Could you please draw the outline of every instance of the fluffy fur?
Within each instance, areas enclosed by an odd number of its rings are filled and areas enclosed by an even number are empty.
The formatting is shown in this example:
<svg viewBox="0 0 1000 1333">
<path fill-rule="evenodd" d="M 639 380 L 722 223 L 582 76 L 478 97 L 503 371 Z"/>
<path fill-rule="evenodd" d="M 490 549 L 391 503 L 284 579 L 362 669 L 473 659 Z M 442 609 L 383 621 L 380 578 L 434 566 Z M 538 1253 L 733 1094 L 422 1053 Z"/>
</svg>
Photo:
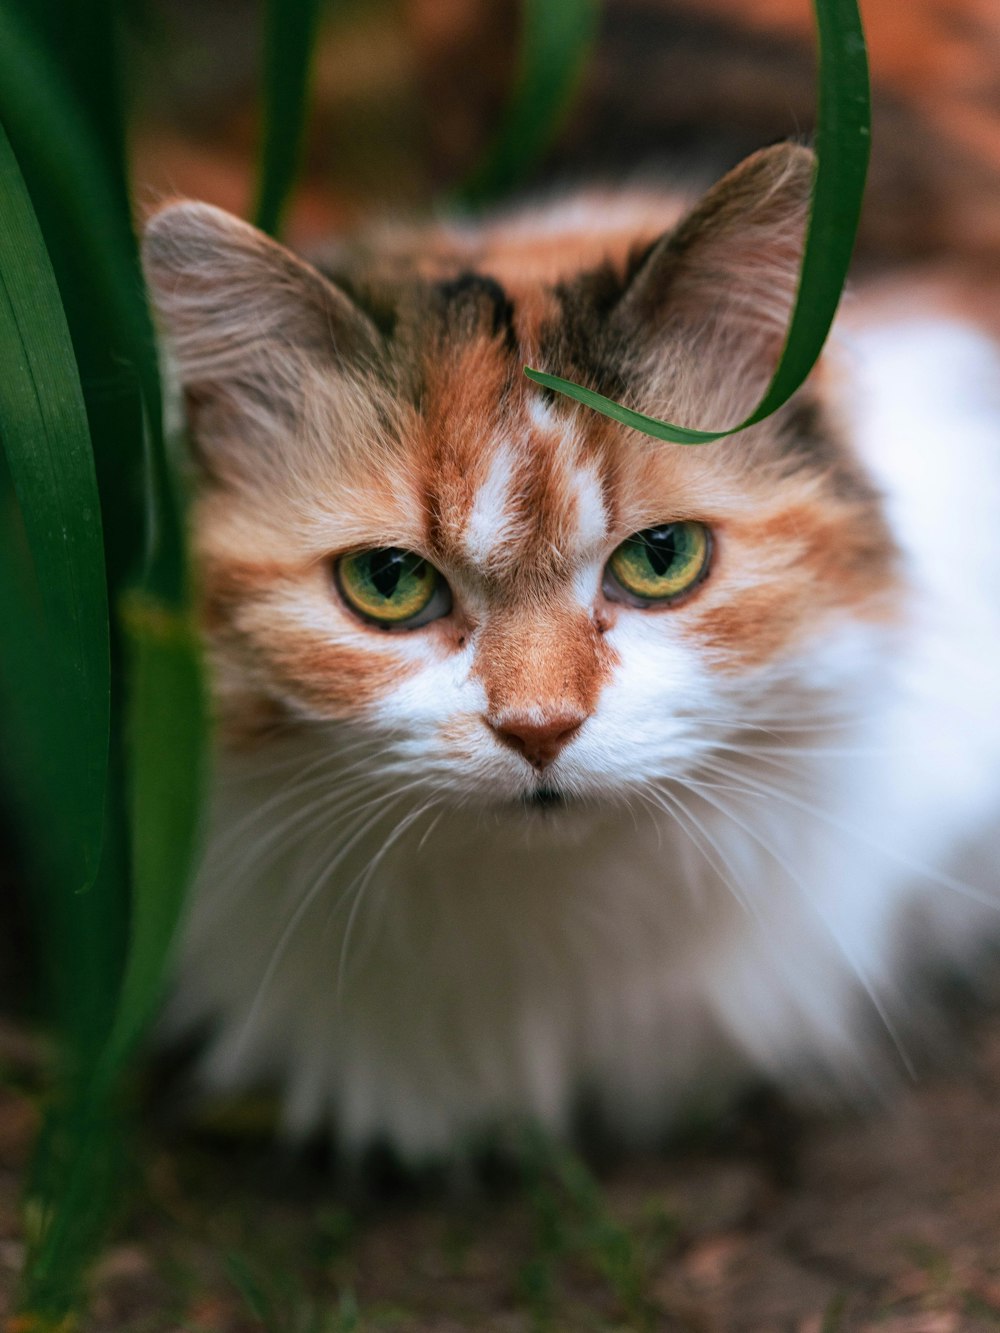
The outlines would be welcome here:
<svg viewBox="0 0 1000 1333">
<path fill-rule="evenodd" d="M 914 1011 L 905 980 L 919 940 L 966 954 L 992 912 L 1000 740 L 993 667 L 1000 645 L 998 357 L 984 337 L 952 316 L 894 312 L 890 297 L 859 297 L 839 345 L 785 410 L 748 432 L 701 449 L 659 444 L 537 389 L 520 372 L 525 362 L 584 381 L 648 411 L 702 427 L 729 424 L 756 399 L 776 359 L 794 287 L 812 164 L 806 150 L 784 146 L 748 158 L 689 212 L 673 194 L 584 195 L 470 227 L 387 233 L 330 254 L 325 276 L 239 221 L 201 204 L 175 204 L 150 223 L 145 261 L 189 411 L 199 475 L 195 528 L 202 572 L 205 633 L 216 680 L 219 744 L 211 836 L 186 927 L 170 1018 L 174 1028 L 207 1030 L 202 1077 L 216 1091 L 277 1085 L 289 1131 L 331 1127 L 349 1151 L 384 1138 L 412 1161 L 443 1155 L 526 1116 L 566 1133 L 584 1099 L 625 1140 L 655 1140 L 685 1104 L 760 1071 L 792 1085 L 872 1087 L 899 1058 Z M 339 554 L 382 545 L 415 549 L 445 574 L 454 596 L 452 613 L 418 629 L 390 633 L 359 620 L 340 597 L 331 571 Z M 712 528 L 710 575 L 684 601 L 641 610 L 606 596 L 602 573 L 614 547 L 640 529 L 689 518 Z M 566 731 L 542 772 L 506 740 L 511 726 Z"/>
</svg>

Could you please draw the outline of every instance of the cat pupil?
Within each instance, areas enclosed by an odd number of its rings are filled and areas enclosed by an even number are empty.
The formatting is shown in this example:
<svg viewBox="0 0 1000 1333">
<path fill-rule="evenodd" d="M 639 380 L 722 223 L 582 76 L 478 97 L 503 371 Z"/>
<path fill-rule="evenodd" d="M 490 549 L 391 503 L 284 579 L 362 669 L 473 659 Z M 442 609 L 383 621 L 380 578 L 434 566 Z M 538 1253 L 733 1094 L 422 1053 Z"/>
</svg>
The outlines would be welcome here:
<svg viewBox="0 0 1000 1333">
<path fill-rule="evenodd" d="M 662 577 L 675 561 L 678 553 L 676 543 L 674 525 L 670 525 L 666 528 L 652 529 L 645 534 L 645 552 L 647 560 L 656 576 Z"/>
<path fill-rule="evenodd" d="M 383 551 L 375 552 L 369 557 L 369 579 L 381 596 L 388 600 L 394 595 L 404 571 L 404 562 L 408 553 L 394 548 L 389 548 Z"/>
</svg>

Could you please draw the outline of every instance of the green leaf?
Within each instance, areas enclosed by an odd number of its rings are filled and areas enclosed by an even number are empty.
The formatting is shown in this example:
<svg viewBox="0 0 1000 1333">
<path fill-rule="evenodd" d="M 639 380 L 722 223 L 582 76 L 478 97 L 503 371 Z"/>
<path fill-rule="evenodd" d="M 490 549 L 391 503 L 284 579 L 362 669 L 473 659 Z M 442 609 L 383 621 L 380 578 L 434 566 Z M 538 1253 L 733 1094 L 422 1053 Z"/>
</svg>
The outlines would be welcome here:
<svg viewBox="0 0 1000 1333">
<path fill-rule="evenodd" d="M 740 431 L 770 416 L 800 387 L 818 359 L 837 310 L 852 255 L 863 198 L 870 147 L 870 89 L 863 28 L 855 0 L 814 0 L 819 44 L 819 79 L 817 145 L 818 164 L 813 185 L 811 209 L 795 304 L 778 366 L 759 405 L 744 421 L 724 431 L 707 431 L 672 424 L 630 409 L 602 395 L 563 378 L 525 367 L 529 379 L 654 438 L 686 445 L 706 443 Z"/>
<path fill-rule="evenodd" d="M 308 94 L 313 56 L 322 8 L 322 0 L 266 0 L 263 84 L 264 98 L 264 130 L 259 173 L 258 196 L 254 210 L 255 225 L 272 234 L 277 234 L 299 168 L 308 104 Z"/>
<path fill-rule="evenodd" d="M 539 161 L 563 125 L 575 99 L 594 42 L 601 0 L 522 0 L 522 27 L 518 67 L 512 96 L 494 140 L 485 157 L 457 193 L 458 202 L 475 207 L 503 195 L 517 185 Z"/>
<path fill-rule="evenodd" d="M 137 469 L 142 484 L 137 490 L 112 492 L 118 506 L 105 516 L 105 529 L 136 522 L 130 511 L 137 503 L 146 528 L 144 560 L 119 573 L 118 586 L 140 583 L 148 600 L 160 607 L 162 614 L 187 619 L 190 598 L 181 497 L 177 478 L 163 439 L 157 357 L 125 196 L 114 187 L 122 164 L 115 162 L 119 139 L 109 131 L 110 142 L 100 143 L 76 113 L 75 103 L 59 78 L 58 68 L 14 12 L 0 7 L 0 111 L 15 129 L 31 174 L 45 200 L 50 243 L 54 239 L 60 260 L 56 276 L 75 296 L 80 325 L 88 313 L 94 338 L 79 340 L 92 363 L 127 350 L 127 363 L 98 382 L 84 381 L 84 394 L 100 404 L 112 400 L 128 408 L 127 417 L 102 417 L 107 426 L 131 425 L 132 433 L 94 441 L 96 450 L 115 455 L 119 470 Z M 192 729 L 178 725 L 175 714 L 170 721 L 187 786 L 200 770 L 200 747 L 192 741 Z M 153 713 L 158 703 L 140 688 L 136 707 Z M 129 744 L 140 749 L 144 746 L 145 724 L 135 723 Z M 202 717 L 199 691 L 187 691 L 195 701 L 191 727 L 196 731 Z M 64 338 L 59 354 L 74 375 L 72 349 Z M 103 4 L 89 16 L 110 23 L 110 10 Z M 194 673 L 195 649 L 188 635 L 189 670 Z M 75 10 L 71 0 L 61 0 L 61 12 Z M 115 118 L 107 111 L 101 119 L 110 126 Z M 178 813 L 172 808 L 165 818 L 175 821 Z"/>
<path fill-rule="evenodd" d="M 36 47 L 43 46 L 61 85 L 87 123 L 89 134 L 106 149 L 106 165 L 113 175 L 113 185 L 123 203 L 127 197 L 125 169 L 126 139 L 119 56 L 118 26 L 123 9 L 131 6 L 136 0 L 88 0 L 83 4 L 61 0 L 5 0 L 6 7 L 17 16 Z"/>
<path fill-rule="evenodd" d="M 205 726 L 206 709 L 198 639 L 191 614 L 177 611 L 149 594 L 135 593 L 122 607 L 127 636 L 129 792 L 133 855 L 132 870 L 134 888 L 127 962 L 115 1024 L 102 1060 L 110 1072 L 116 1070 L 141 1035 L 160 996 L 168 957 L 194 863 L 206 779 Z"/>
<path fill-rule="evenodd" d="M 51 571 L 36 569 L 29 536 L 47 517 L 36 494 L 22 509 L 12 507 L 13 477 L 0 476 L 0 616 L 21 630 L 0 653 L 0 689 L 11 706 L 2 755 L 26 815 L 31 863 L 43 867 L 36 877 L 40 922 L 63 1057 L 61 1082 L 46 1117 L 26 1207 L 30 1241 L 20 1293 L 21 1308 L 51 1319 L 73 1308 L 113 1207 L 117 1179 L 113 1171 L 123 1122 L 117 1105 L 125 1064 L 158 996 L 173 929 L 181 908 L 193 854 L 204 757 L 204 712 L 199 659 L 192 624 L 181 489 L 164 441 L 157 359 L 124 185 L 125 175 L 111 92 L 101 111 L 65 71 L 66 48 L 54 59 L 51 47 L 73 28 L 76 0 L 43 0 L 53 22 L 36 27 L 25 21 L 22 4 L 0 5 L 0 116 L 9 131 L 60 290 L 70 332 L 59 350 L 60 365 L 82 385 L 104 518 L 105 562 L 111 594 L 104 608 L 105 656 L 111 603 L 111 750 L 105 725 L 102 744 L 109 767 L 103 849 L 95 886 L 84 896 L 46 845 L 58 839 L 61 823 L 49 813 L 54 801 L 84 788 L 61 758 L 70 732 L 51 684 L 56 656 L 47 645 L 40 605 L 56 596 Z M 86 7 L 92 42 L 112 45 L 110 3 Z M 44 780 L 24 782 L 32 752 L 48 757 Z M 29 283 L 32 271 L 19 262 L 19 278 Z"/>
<path fill-rule="evenodd" d="M 63 299 L 84 390 L 103 507 L 108 577 L 112 600 L 150 555 L 149 531 L 159 532 L 155 578 L 164 589 L 182 597 L 187 575 L 183 561 L 170 558 L 183 552 L 179 510 L 162 456 L 160 391 L 156 350 L 125 195 L 117 184 L 124 167 L 114 161 L 113 145 L 101 144 L 60 78 L 59 69 L 15 11 L 0 4 L 0 117 L 11 139 L 42 230 Z M 151 500 L 159 506 L 154 516 L 145 514 Z M 148 447 L 143 438 L 144 419 L 149 432 Z M 152 488 L 146 472 L 154 472 Z"/>
<path fill-rule="evenodd" d="M 0 127 L 0 365 L 0 439 L 23 526 L 42 615 L 36 647 L 45 655 L 46 697 L 37 699 L 38 659 L 8 666 L 11 690 L 36 718 L 38 740 L 31 761 L 47 805 L 43 818 L 49 834 L 63 850 L 58 859 L 68 892 L 84 888 L 96 873 L 102 839 L 110 725 L 109 623 L 100 506 L 85 405 L 59 292 L 35 215 L 9 141 Z M 17 631 L 17 622 L 9 622 L 3 643 L 10 654 Z M 41 710 L 59 722 L 57 739 L 40 720 Z"/>
</svg>

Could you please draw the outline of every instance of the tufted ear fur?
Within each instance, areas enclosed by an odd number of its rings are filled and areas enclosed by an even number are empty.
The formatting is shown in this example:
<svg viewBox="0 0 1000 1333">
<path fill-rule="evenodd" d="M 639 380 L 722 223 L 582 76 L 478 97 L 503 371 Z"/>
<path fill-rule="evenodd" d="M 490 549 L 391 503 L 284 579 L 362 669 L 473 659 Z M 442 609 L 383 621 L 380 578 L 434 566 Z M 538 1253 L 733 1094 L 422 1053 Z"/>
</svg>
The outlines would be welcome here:
<svg viewBox="0 0 1000 1333">
<path fill-rule="evenodd" d="M 167 206 L 150 220 L 143 241 L 143 264 L 159 320 L 165 332 L 173 369 L 184 391 L 200 451 L 212 453 L 203 436 L 213 436 L 222 421 L 240 420 L 245 431 L 294 421 L 302 409 L 303 384 L 311 373 L 352 371 L 363 374 L 377 364 L 380 337 L 366 315 L 321 274 L 254 227 L 211 205 L 184 201 Z"/>
<path fill-rule="evenodd" d="M 748 393 L 771 373 L 782 344 L 795 296 L 815 163 L 814 154 L 805 147 L 785 142 L 749 156 L 711 189 L 680 224 L 654 244 L 640 265 L 613 314 L 619 339 L 648 349 L 663 346 L 665 339 L 684 345 L 695 362 L 702 358 L 737 363 Z"/>
</svg>

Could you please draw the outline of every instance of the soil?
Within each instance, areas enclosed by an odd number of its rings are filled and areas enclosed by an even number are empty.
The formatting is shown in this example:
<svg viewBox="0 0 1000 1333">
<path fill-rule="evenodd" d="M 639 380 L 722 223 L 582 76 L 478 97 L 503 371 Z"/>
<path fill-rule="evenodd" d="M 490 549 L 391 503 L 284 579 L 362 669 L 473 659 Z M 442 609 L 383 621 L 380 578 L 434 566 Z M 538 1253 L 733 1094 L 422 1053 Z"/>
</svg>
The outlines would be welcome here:
<svg viewBox="0 0 1000 1333">
<path fill-rule="evenodd" d="M 757 1107 L 672 1154 L 624 1159 L 592 1176 L 571 1160 L 476 1190 L 384 1187 L 380 1201 L 360 1200 L 318 1160 L 285 1158 L 258 1135 L 147 1129 L 138 1157 L 134 1198 L 93 1278 L 92 1320 L 86 1327 L 109 1333 L 243 1333 L 262 1328 L 280 1333 L 392 1330 L 408 1333 L 677 1330 L 699 1333 L 832 1333 L 837 1329 L 892 1333 L 976 1333 L 1000 1326 L 1000 1017 L 979 1020 L 962 1050 L 962 1068 L 939 1072 L 876 1113 L 803 1122 Z M 0 1311 L 9 1300 L 22 1255 L 16 1196 L 39 1116 L 34 1096 L 13 1083 L 0 1094 Z M 7 1070 L 30 1065 L 37 1053 L 23 1030 L 0 1028 L 0 1057 Z"/>
</svg>

